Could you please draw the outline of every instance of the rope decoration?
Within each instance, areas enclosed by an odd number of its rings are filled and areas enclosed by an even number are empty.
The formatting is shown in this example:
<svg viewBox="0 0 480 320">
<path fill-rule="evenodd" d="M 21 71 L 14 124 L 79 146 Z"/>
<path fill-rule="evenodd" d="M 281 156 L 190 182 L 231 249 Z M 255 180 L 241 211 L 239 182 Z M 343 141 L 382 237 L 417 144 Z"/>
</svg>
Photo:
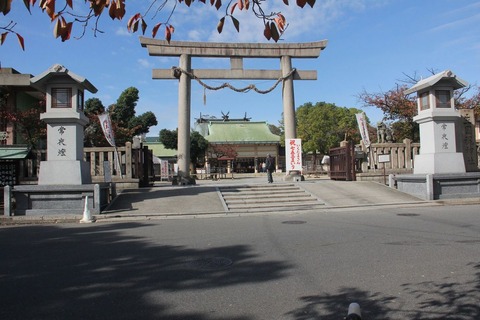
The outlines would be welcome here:
<svg viewBox="0 0 480 320">
<path fill-rule="evenodd" d="M 249 92 L 251 89 L 260 94 L 266 94 L 272 91 L 277 87 L 280 82 L 282 82 L 292 76 L 296 69 L 292 68 L 288 74 L 284 76 L 279 78 L 272 87 L 266 90 L 261 90 L 257 88 L 253 83 L 245 87 L 241 88 L 237 88 L 228 83 L 224 83 L 219 86 L 210 86 L 205 83 L 200 79 L 192 73 L 178 67 L 172 67 L 173 74 L 177 79 L 180 78 L 181 73 L 185 74 L 196 81 L 206 89 L 214 91 L 226 88 L 228 88 L 236 92 L 244 93 Z"/>
</svg>

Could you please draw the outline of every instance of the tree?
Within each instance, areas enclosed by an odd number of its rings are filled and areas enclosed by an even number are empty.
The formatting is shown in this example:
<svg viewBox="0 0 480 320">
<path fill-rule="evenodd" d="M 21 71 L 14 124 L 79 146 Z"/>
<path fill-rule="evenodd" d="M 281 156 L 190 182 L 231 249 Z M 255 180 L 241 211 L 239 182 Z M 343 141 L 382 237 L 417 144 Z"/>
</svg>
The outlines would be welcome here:
<svg viewBox="0 0 480 320">
<path fill-rule="evenodd" d="M 172 149 L 177 150 L 178 144 L 178 129 L 173 130 L 163 129 L 162 129 L 159 134 L 159 141 L 168 149 Z"/>
<path fill-rule="evenodd" d="M 332 103 L 318 102 L 314 105 L 310 102 L 302 105 L 296 110 L 297 132 L 297 137 L 302 139 L 302 144 L 303 152 L 313 152 L 314 165 L 316 162 L 316 157 L 317 153 L 328 155 L 330 148 L 338 146 L 341 141 L 347 138 L 353 139 L 359 141 L 358 127 L 355 115 L 361 111 L 354 108 L 339 107 Z"/>
<path fill-rule="evenodd" d="M 282 129 L 277 126 L 276 126 L 272 124 L 268 124 L 268 127 L 271 133 L 272 133 L 279 136 L 282 135 Z"/>
<path fill-rule="evenodd" d="M 99 122 L 98 115 L 105 113 L 105 108 L 103 104 L 100 99 L 96 98 L 90 98 L 85 101 L 84 113 L 89 119 L 89 123 L 85 129 L 84 134 L 84 146 L 109 146 L 109 144 L 105 138 Z"/>
<path fill-rule="evenodd" d="M 137 135 L 144 134 L 149 132 L 149 128 L 158 124 L 156 117 L 154 113 L 150 111 L 147 111 L 139 116 L 132 118 L 129 122 L 128 127 L 132 128 L 136 128 L 135 131 L 135 135 Z"/>
<path fill-rule="evenodd" d="M 279 129 L 280 134 L 280 145 L 283 147 L 285 147 L 285 129 L 284 118 L 284 114 L 282 111 L 280 119 L 278 122 L 278 124 L 277 128 Z"/>
<path fill-rule="evenodd" d="M 105 137 L 99 121 L 98 115 L 94 114 L 90 114 L 86 116 L 89 118 L 89 123 L 85 129 L 84 134 L 84 146 L 89 147 L 106 147 L 110 146 L 109 142 L 107 141 Z M 114 121 L 111 122 L 112 130 L 114 133 L 115 138 L 115 142 L 117 146 L 123 146 L 126 142 L 131 141 L 135 135 L 135 129 L 131 129 L 127 127 L 123 127 Z"/>
<path fill-rule="evenodd" d="M 99 119 L 97 115 L 93 114 L 85 114 L 89 119 L 89 124 L 85 127 L 84 134 L 84 147 L 106 147 L 110 145 L 106 139 L 100 125 Z"/>
<path fill-rule="evenodd" d="M 74 7 L 74 0 L 65 0 L 66 3 L 61 2 L 59 11 L 56 0 L 39 0 L 38 6 L 49 18 L 51 22 L 55 22 L 54 37 L 60 38 L 62 42 L 70 39 L 74 24 L 80 24 L 82 31 L 80 37 L 84 35 L 90 23 L 93 23 L 93 29 L 94 35 L 102 32 L 99 28 L 100 19 L 106 11 L 112 20 L 122 20 L 127 13 L 126 0 L 85 0 L 84 4 L 89 9 Z M 277 42 L 288 26 L 285 16 L 278 12 L 265 13 L 264 8 L 267 0 L 239 0 L 223 2 L 219 0 L 198 0 L 197 3 L 209 4 L 218 10 L 224 9 L 225 14 L 220 19 L 217 25 L 217 32 L 222 33 L 226 19 L 231 21 L 236 30 L 240 32 L 240 21 L 233 15 L 240 11 L 249 11 L 258 18 L 263 20 L 264 26 L 263 33 L 266 39 Z M 134 33 L 140 29 L 143 35 L 149 27 L 146 21 L 148 17 L 157 20 L 151 30 L 152 37 L 155 38 L 160 28 L 164 28 L 166 41 L 170 41 L 175 29 L 170 21 L 177 8 L 177 4 L 184 4 L 190 9 L 195 0 L 150 0 L 150 4 L 145 13 L 136 12 L 131 14 L 127 24 L 127 30 Z M 16 22 L 11 21 L 0 27 L 4 31 L 1 35 L 0 44 L 4 42 L 8 34 L 16 35 L 21 47 L 25 51 L 24 38 L 15 31 Z M 11 9 L 12 0 L 0 0 L 0 12 L 7 16 Z M 302 9 L 307 4 L 312 8 L 317 0 L 297 0 L 296 4 Z M 36 0 L 23 0 L 24 4 L 29 13 L 35 6 Z M 289 0 L 282 0 L 285 5 L 289 6 Z M 166 20 L 161 20 L 160 15 Z"/>
<path fill-rule="evenodd" d="M 109 106 L 108 110 L 111 116 L 112 121 L 114 121 L 127 127 L 129 121 L 135 116 L 135 108 L 139 99 L 139 92 L 137 88 L 133 87 L 129 87 L 123 91 L 117 100 L 116 104 L 113 104 Z"/>
<path fill-rule="evenodd" d="M 394 139 L 398 140 L 402 140 L 406 138 L 410 139 L 414 141 L 419 141 L 419 125 L 413 121 L 413 117 L 417 114 L 416 97 L 412 95 L 407 97 L 404 92 L 409 86 L 405 84 L 397 84 L 394 88 L 386 92 L 370 93 L 365 91 L 358 95 L 358 99 L 363 103 L 364 107 L 374 106 L 380 109 L 384 115 L 382 121 L 392 122 L 391 126 Z"/>
<path fill-rule="evenodd" d="M 88 116 L 89 115 L 97 115 L 101 114 L 105 112 L 105 108 L 103 104 L 100 99 L 96 98 L 90 98 L 85 101 L 84 113 Z"/>
<path fill-rule="evenodd" d="M 199 157 L 204 156 L 205 152 L 208 147 L 208 142 L 201 134 L 196 131 L 192 131 L 190 135 L 190 158 L 191 164 L 195 167 Z M 160 132 L 159 141 L 168 149 L 173 149 L 177 150 L 178 142 L 178 129 L 173 130 L 163 129 Z"/>
<path fill-rule="evenodd" d="M 480 86 L 469 86 L 468 88 L 473 90 L 472 95 L 468 98 L 467 98 L 462 94 L 459 93 L 458 96 L 455 96 L 455 100 L 456 106 L 460 109 L 473 109 L 477 117 L 480 117 Z"/>
<path fill-rule="evenodd" d="M 226 144 L 216 144 L 211 146 L 211 153 L 215 155 L 216 159 L 222 158 L 226 158 L 235 159 L 238 155 L 237 149 L 235 146 Z"/>
<path fill-rule="evenodd" d="M 2 125 L 6 125 L 7 123 L 11 123 L 15 124 L 15 130 L 23 139 L 27 145 L 33 148 L 41 147 L 41 143 L 45 141 L 47 134 L 46 123 L 40 119 L 40 114 L 46 111 L 45 97 L 32 105 L 21 110 L 8 110 L 7 105 L 8 93 L 4 91 L 0 90 L 0 118 L 3 122 Z"/>
<path fill-rule="evenodd" d="M 386 92 L 370 93 L 366 91 L 359 94 L 358 97 L 365 107 L 373 106 L 379 108 L 383 113 L 383 121 L 391 122 L 391 126 L 394 138 L 398 141 L 407 138 L 417 142 L 419 141 L 419 125 L 413 121 L 413 117 L 417 114 L 416 95 L 405 96 L 404 91 L 419 81 L 420 77 L 416 74 L 412 76 L 404 75 L 406 79 L 400 81 L 402 84 L 396 84 L 394 88 Z M 480 87 L 469 86 L 454 91 L 454 104 L 457 109 L 474 109 L 476 115 L 480 115 Z M 428 69 L 429 73 L 434 74 L 437 72 L 433 69 Z M 472 92 L 471 98 L 465 97 Z"/>
<path fill-rule="evenodd" d="M 137 116 L 135 110 L 139 96 L 139 90 L 133 87 L 129 87 L 122 92 L 116 103 L 109 106 L 108 109 L 112 122 L 112 128 L 115 133 L 115 141 L 117 145 L 124 145 L 126 141 L 131 141 L 134 136 L 150 132 L 149 128 L 158 124 L 156 117 L 153 112 L 149 111 Z M 90 122 L 85 131 L 85 146 L 107 146 L 109 145 L 103 135 L 103 132 L 99 123 L 98 115 L 106 111 L 101 101 L 97 98 L 90 98 L 85 103 L 85 113 L 90 120 Z"/>
<path fill-rule="evenodd" d="M 193 168 L 195 168 L 199 158 L 205 156 L 205 151 L 207 150 L 208 146 L 208 141 L 199 133 L 195 131 L 192 131 L 190 135 L 190 157 L 191 163 L 193 166 Z"/>
<path fill-rule="evenodd" d="M 133 131 L 132 136 L 150 132 L 149 128 L 158 124 L 156 117 L 153 112 L 149 111 L 136 117 L 135 107 L 136 108 L 139 97 L 139 92 L 137 88 L 133 87 L 129 87 L 123 91 L 117 100 L 116 104 L 113 104 L 109 106 L 108 110 L 110 114 L 112 121 L 116 123 L 121 127 Z"/>
</svg>

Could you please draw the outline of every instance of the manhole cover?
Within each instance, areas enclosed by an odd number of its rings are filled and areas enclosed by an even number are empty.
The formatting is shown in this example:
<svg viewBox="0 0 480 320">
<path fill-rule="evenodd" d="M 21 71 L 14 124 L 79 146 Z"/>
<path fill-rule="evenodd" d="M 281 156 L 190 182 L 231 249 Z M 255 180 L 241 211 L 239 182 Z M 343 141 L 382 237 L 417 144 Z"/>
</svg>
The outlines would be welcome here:
<svg viewBox="0 0 480 320">
<path fill-rule="evenodd" d="M 224 269 L 232 265 L 233 261 L 227 258 L 221 257 L 214 257 L 212 258 L 205 258 L 193 261 L 192 260 L 189 264 L 190 266 L 196 269 L 205 270 L 219 270 Z"/>
<path fill-rule="evenodd" d="M 305 224 L 306 222 L 307 221 L 297 220 L 289 220 L 287 221 L 283 221 L 282 224 Z"/>
<path fill-rule="evenodd" d="M 399 216 L 404 216 L 406 217 L 419 216 L 419 214 L 411 213 L 400 213 L 396 215 Z"/>
</svg>

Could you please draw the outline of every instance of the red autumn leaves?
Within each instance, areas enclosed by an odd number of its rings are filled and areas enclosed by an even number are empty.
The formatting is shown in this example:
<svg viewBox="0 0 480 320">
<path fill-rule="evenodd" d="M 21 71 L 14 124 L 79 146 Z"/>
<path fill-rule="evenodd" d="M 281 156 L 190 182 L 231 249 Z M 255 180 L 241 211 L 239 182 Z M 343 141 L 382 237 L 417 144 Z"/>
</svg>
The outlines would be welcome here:
<svg viewBox="0 0 480 320">
<path fill-rule="evenodd" d="M 61 1 L 53 0 L 22 0 L 29 13 L 34 5 L 38 3 L 38 7 L 54 22 L 53 34 L 55 38 L 60 38 L 62 42 L 70 39 L 74 23 L 78 22 L 83 24 L 84 32 L 89 19 L 96 19 L 94 31 L 97 31 L 98 18 L 108 9 L 108 14 L 112 20 L 122 20 L 126 13 L 126 0 L 84 0 L 85 4 L 89 6 L 88 14 L 80 14 L 74 10 L 74 0 L 65 0 Z M 252 10 L 257 17 L 263 19 L 264 25 L 264 35 L 266 39 L 277 42 L 287 27 L 286 18 L 280 13 L 265 14 L 262 9 L 262 0 L 235 0 L 224 5 L 221 0 L 196 0 L 205 4 L 209 3 L 218 10 L 226 5 L 225 15 L 219 21 L 217 25 L 217 32 L 222 33 L 227 16 L 231 20 L 236 30 L 240 33 L 240 22 L 234 16 L 235 11 Z M 156 1 L 151 0 L 151 4 L 145 15 L 138 13 L 132 14 L 127 23 L 127 29 L 134 33 L 140 30 L 144 35 L 148 27 L 145 17 L 151 9 L 155 14 L 163 10 L 166 2 L 175 0 L 166 0 L 159 8 L 154 8 Z M 174 26 L 169 23 L 170 18 L 176 9 L 175 5 L 168 16 L 167 21 L 155 24 L 152 29 L 152 37 L 156 37 L 160 28 L 164 28 L 164 37 L 169 43 L 175 30 Z M 23 50 L 25 50 L 24 38 L 14 30 L 16 22 L 12 22 L 0 28 L 6 32 L 0 33 L 0 45 L 3 44 L 8 34 L 11 33 L 16 35 Z M 0 0 L 0 11 L 5 16 L 10 12 L 12 0 Z M 316 0 L 296 0 L 296 5 L 302 8 L 307 4 L 312 7 Z M 176 0 L 179 3 L 183 3 L 189 8 L 195 0 Z M 67 21 L 66 17 L 74 17 L 73 21 Z M 283 0 L 284 5 L 289 5 L 289 0 Z M 56 5 L 61 8 L 57 11 Z"/>
</svg>

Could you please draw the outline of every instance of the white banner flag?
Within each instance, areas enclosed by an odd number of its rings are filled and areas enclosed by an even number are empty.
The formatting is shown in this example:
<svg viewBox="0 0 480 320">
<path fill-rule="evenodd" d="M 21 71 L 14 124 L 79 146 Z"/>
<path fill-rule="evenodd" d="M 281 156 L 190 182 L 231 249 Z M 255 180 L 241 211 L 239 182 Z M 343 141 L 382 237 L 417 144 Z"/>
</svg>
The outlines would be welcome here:
<svg viewBox="0 0 480 320">
<path fill-rule="evenodd" d="M 108 114 L 109 113 L 103 113 L 105 114 L 98 115 L 100 123 L 106 139 L 111 146 L 115 148 L 115 140 L 110 118 Z"/>
<path fill-rule="evenodd" d="M 117 149 L 115 143 L 114 133 L 112 127 L 110 118 L 108 114 L 109 113 L 103 113 L 105 114 L 98 115 L 100 123 L 106 139 L 111 146 L 115 148 L 114 156 L 115 158 L 115 162 L 117 166 L 116 169 L 122 178 L 123 180 L 123 176 L 121 167 L 120 160 Z"/>
<path fill-rule="evenodd" d="M 365 113 L 361 112 L 363 113 L 360 113 L 356 114 L 357 124 L 358 122 L 359 129 L 362 139 L 363 142 L 366 147 L 369 147 L 371 143 L 370 142 L 369 136 L 367 123 Z"/>
</svg>

